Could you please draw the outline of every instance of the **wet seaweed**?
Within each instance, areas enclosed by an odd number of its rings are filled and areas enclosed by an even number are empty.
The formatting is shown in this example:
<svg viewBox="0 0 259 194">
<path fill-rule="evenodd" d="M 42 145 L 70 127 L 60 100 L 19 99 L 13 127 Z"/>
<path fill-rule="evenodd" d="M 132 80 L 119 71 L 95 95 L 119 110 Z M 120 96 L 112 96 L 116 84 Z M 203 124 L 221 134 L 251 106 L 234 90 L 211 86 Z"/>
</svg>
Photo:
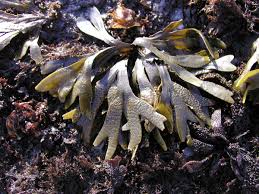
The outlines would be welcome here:
<svg viewBox="0 0 259 194">
<path fill-rule="evenodd" d="M 106 116 L 101 129 L 96 129 L 98 133 L 92 145 L 97 146 L 106 139 L 108 139 L 108 146 L 105 159 L 111 159 L 118 145 L 131 151 L 133 159 L 142 139 L 142 127 L 149 133 L 153 132 L 154 137 L 163 149 L 167 150 L 166 144 L 160 131 L 166 130 L 170 133 L 177 132 L 180 142 L 187 142 L 188 146 L 192 144 L 192 140 L 188 123 L 190 121 L 210 126 L 211 122 L 207 107 L 213 105 L 213 101 L 201 95 L 198 88 L 225 102 L 233 103 L 233 92 L 220 85 L 212 82 L 199 79 L 196 75 L 206 72 L 217 71 L 230 72 L 237 68 L 230 62 L 235 58 L 231 55 L 219 57 L 218 49 L 225 47 L 224 43 L 217 39 L 211 47 L 209 40 L 198 30 L 193 28 L 188 28 L 180 30 L 177 28 L 182 24 L 182 20 L 171 23 L 162 30 L 149 37 L 138 37 L 131 43 L 126 43 L 118 39 L 113 38 L 106 30 L 99 11 L 94 7 L 89 10 L 89 20 L 82 18 L 77 18 L 77 25 L 80 30 L 88 35 L 104 41 L 109 47 L 93 54 L 89 54 L 73 64 L 58 69 L 49 64 L 42 67 L 49 75 L 36 86 L 36 90 L 40 92 L 48 92 L 65 104 L 66 109 L 73 107 L 69 112 L 63 115 L 63 119 L 70 119 L 83 127 L 83 140 L 89 144 L 92 131 L 95 127 L 94 123 L 100 112 Z M 129 141 L 122 141 L 128 133 L 129 130 Z M 107 98 L 108 108 L 102 105 Z"/>
<path fill-rule="evenodd" d="M 4 49 L 11 41 L 13 39 L 19 35 L 20 34 L 25 34 L 25 33 L 29 34 L 29 38 L 28 39 L 24 41 L 22 48 L 16 53 L 16 59 L 20 59 L 24 57 L 27 52 L 28 48 L 29 49 L 31 58 L 38 64 L 40 64 L 43 60 L 40 48 L 38 44 L 39 36 L 39 32 L 43 24 L 45 24 L 47 20 L 47 16 L 46 16 L 42 14 L 18 14 L 16 15 L 4 12 L 5 11 L 0 11 L 0 23 L 1 27 L 0 38 L 0 51 Z M 17 2 L 12 2 L 14 6 L 16 6 L 27 7 L 27 4 L 21 4 Z M 0 4 L 5 4 L 5 2 L 8 6 L 10 2 L 6 1 L 5 1 Z"/>
<path fill-rule="evenodd" d="M 234 89 L 241 92 L 243 94 L 243 98 L 242 102 L 245 103 L 247 98 L 248 93 L 250 90 L 252 94 L 251 96 L 252 100 L 256 105 L 258 102 L 258 96 L 259 80 L 259 69 L 256 68 L 256 64 L 259 64 L 259 38 L 253 43 L 252 52 L 253 54 L 245 66 L 243 71 L 242 73 L 235 82 L 234 85 Z"/>
</svg>

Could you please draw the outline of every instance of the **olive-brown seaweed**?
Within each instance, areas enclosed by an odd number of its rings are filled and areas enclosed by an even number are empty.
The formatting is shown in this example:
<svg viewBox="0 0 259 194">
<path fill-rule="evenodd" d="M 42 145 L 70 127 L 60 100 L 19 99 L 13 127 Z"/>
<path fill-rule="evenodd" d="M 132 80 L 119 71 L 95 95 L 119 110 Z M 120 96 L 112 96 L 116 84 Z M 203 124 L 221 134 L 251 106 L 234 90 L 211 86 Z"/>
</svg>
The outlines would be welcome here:
<svg viewBox="0 0 259 194">
<path fill-rule="evenodd" d="M 31 57 L 37 64 L 41 63 L 43 59 L 42 58 L 40 48 L 38 44 L 39 34 L 36 29 L 36 33 L 34 32 L 36 28 L 37 29 L 41 28 L 42 25 L 47 21 L 47 17 L 43 15 L 30 14 L 12 15 L 14 14 L 5 13 L 4 11 L 0 11 L 0 22 L 1 26 L 0 39 L 0 51 L 6 47 L 11 41 L 14 38 L 19 34 L 21 33 L 25 33 L 30 32 L 30 38 L 24 42 L 23 46 L 21 50 L 17 55 L 16 59 L 21 59 L 26 53 L 29 47 L 30 49 L 30 53 Z"/>
<path fill-rule="evenodd" d="M 234 89 L 241 92 L 243 95 L 243 103 L 245 103 L 247 96 L 248 92 L 254 90 L 254 92 L 257 94 L 255 95 L 254 96 L 254 102 L 257 103 L 258 103 L 258 99 L 255 97 L 258 96 L 258 91 L 255 90 L 259 88 L 259 69 L 250 70 L 255 66 L 256 63 L 259 64 L 259 37 L 253 44 L 253 48 L 252 46 L 253 53 L 251 57 L 247 63 L 242 73 L 239 77 L 235 82 L 234 85 Z"/>
<path fill-rule="evenodd" d="M 101 109 L 105 115 L 105 119 L 101 129 L 96 129 L 98 133 L 93 143 L 95 147 L 108 138 L 108 148 L 104 159 L 111 159 L 119 143 L 124 149 L 127 143 L 119 139 L 129 130 L 128 150 L 132 151 L 134 156 L 142 138 L 142 125 L 148 133 L 152 133 L 155 139 L 163 149 L 168 149 L 160 131 L 166 130 L 170 133 L 177 131 L 181 143 L 186 141 L 189 146 L 192 142 L 188 121 L 210 126 L 211 122 L 208 112 L 207 107 L 213 105 L 212 101 L 202 96 L 197 88 L 201 89 L 216 97 L 229 103 L 233 103 L 232 92 L 222 86 L 212 82 L 202 80 L 195 76 L 204 70 L 209 71 L 215 70 L 228 72 L 237 69 L 231 62 L 233 55 L 224 56 L 219 58 L 218 48 L 224 47 L 224 43 L 219 40 L 212 47 L 209 42 L 199 30 L 193 28 L 177 30 L 182 21 L 172 22 L 161 31 L 149 37 L 136 38 L 132 44 L 126 43 L 112 37 L 106 30 L 99 11 L 95 7 L 90 10 L 90 21 L 79 17 L 76 24 L 82 32 L 106 42 L 110 47 L 88 56 L 68 66 L 58 69 L 46 77 L 36 86 L 36 90 L 43 92 L 48 91 L 54 96 L 59 97 L 60 101 L 65 103 L 66 109 L 75 104 L 75 108 L 63 115 L 63 119 L 70 119 L 83 127 L 83 138 L 85 142 L 91 142 L 91 133 Z M 200 52 L 193 52 L 193 44 L 200 41 L 204 42 Z M 185 82 L 185 87 L 175 82 L 175 76 Z M 106 98 L 108 103 L 107 111 L 102 105 Z M 138 50 L 138 54 L 135 61 L 127 60 L 135 55 Z M 52 72 L 47 69 L 43 65 L 44 72 Z M 55 69 L 50 64 L 49 69 Z M 79 103 L 75 100 L 79 96 Z"/>
</svg>

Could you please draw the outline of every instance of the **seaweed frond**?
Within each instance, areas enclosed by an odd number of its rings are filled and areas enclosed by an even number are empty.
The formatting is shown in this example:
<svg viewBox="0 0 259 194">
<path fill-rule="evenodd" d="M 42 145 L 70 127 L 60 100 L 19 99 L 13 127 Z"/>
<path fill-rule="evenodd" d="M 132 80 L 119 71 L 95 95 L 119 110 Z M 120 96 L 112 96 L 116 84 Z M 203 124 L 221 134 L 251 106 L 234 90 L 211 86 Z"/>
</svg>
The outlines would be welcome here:
<svg viewBox="0 0 259 194">
<path fill-rule="evenodd" d="M 89 20 L 78 18 L 77 25 L 81 31 L 106 43 L 109 47 L 98 52 L 87 56 L 72 64 L 62 67 L 58 63 L 47 64 L 41 69 L 44 74 L 51 73 L 36 86 L 36 90 L 43 92 L 49 91 L 53 96 L 58 97 L 60 101 L 65 103 L 65 108 L 74 107 L 71 111 L 63 115 L 63 119 L 70 119 L 83 127 L 82 136 L 85 142 L 90 143 L 92 135 L 97 134 L 92 145 L 97 146 L 108 138 L 108 146 L 105 159 L 111 159 L 118 145 L 131 151 L 133 158 L 142 139 L 143 127 L 147 133 L 152 134 L 163 150 L 167 150 L 167 146 L 161 131 L 166 131 L 170 133 L 176 132 L 181 142 L 186 142 L 190 146 L 192 142 L 190 133 L 189 122 L 195 122 L 204 125 L 211 126 L 211 121 L 207 107 L 214 105 L 213 101 L 202 96 L 197 88 L 203 90 L 215 97 L 233 104 L 232 91 L 215 83 L 199 79 L 196 75 L 206 72 L 217 71 L 229 72 L 237 69 L 231 62 L 235 56 L 230 55 L 219 57 L 218 48 L 225 47 L 224 43 L 215 38 L 212 45 L 199 30 L 192 28 L 177 31 L 177 27 L 181 25 L 182 21 L 172 22 L 161 31 L 149 37 L 136 38 L 133 43 L 126 43 L 112 37 L 106 30 L 99 11 L 94 6 L 89 13 Z M 97 121 L 105 115 L 105 119 L 101 126 L 97 128 Z"/>
<path fill-rule="evenodd" d="M 127 64 L 127 60 L 123 60 L 118 63 L 119 68 L 117 72 L 117 79 L 109 90 L 108 95 L 108 106 L 109 106 L 103 126 L 96 138 L 93 144 L 96 146 L 100 144 L 107 136 L 109 141 L 107 152 L 105 159 L 111 158 L 118 144 L 118 140 L 119 130 L 130 130 L 130 135 L 128 149 L 133 152 L 137 149 L 138 145 L 141 141 L 142 137 L 142 133 L 140 117 L 141 116 L 145 118 L 149 121 L 155 126 L 164 131 L 164 126 L 163 122 L 167 119 L 162 115 L 156 112 L 154 108 L 149 104 L 140 98 L 136 97 L 133 92 L 129 84 L 128 75 L 126 66 Z M 127 121 L 123 129 L 121 127 L 121 119 L 123 111 Z"/>
<path fill-rule="evenodd" d="M 11 41 L 14 38 L 20 34 L 25 33 L 30 33 L 30 38 L 24 42 L 24 43 L 21 50 L 17 55 L 16 59 L 21 59 L 26 53 L 28 49 L 29 47 L 30 49 L 30 55 L 33 60 L 38 64 L 42 62 L 43 58 L 42 59 L 40 48 L 38 44 L 39 35 L 38 31 L 41 27 L 47 20 L 47 17 L 43 15 L 27 14 L 15 15 L 7 13 L 3 12 L 5 11 L 0 11 L 0 23 L 1 27 L 0 38 L 0 51 L 4 49 Z"/>
<path fill-rule="evenodd" d="M 255 65 L 256 63 L 259 64 L 259 37 L 253 44 L 253 45 L 252 49 L 253 53 L 251 57 L 244 68 L 243 72 L 235 82 L 234 85 L 234 89 L 241 92 L 243 94 L 243 98 L 242 102 L 245 103 L 247 96 L 248 92 L 252 90 L 253 90 L 257 93 L 255 90 L 259 88 L 259 70 L 257 69 L 251 70 Z M 254 101 L 255 101 L 256 104 L 258 101 L 256 98 L 256 93 Z"/>
</svg>

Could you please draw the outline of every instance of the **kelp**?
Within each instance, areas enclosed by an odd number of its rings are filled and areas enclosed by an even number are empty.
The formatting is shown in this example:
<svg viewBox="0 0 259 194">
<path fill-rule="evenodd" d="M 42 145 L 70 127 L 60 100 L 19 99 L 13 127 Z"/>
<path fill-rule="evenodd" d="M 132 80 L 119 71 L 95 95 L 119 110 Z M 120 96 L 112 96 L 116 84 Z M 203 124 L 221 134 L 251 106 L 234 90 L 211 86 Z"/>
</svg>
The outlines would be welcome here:
<svg viewBox="0 0 259 194">
<path fill-rule="evenodd" d="M 132 43 L 134 44 L 149 49 L 153 53 L 160 59 L 164 61 L 169 67 L 170 71 L 171 71 L 178 75 L 182 80 L 200 88 L 214 96 L 219 98 L 227 102 L 232 103 L 234 102 L 232 98 L 233 93 L 225 88 L 217 84 L 207 81 L 203 81 L 199 79 L 192 73 L 182 67 L 195 68 L 193 69 L 200 68 L 206 65 L 208 67 L 210 62 L 209 58 L 206 56 L 184 55 L 185 56 L 173 56 L 168 53 L 161 51 L 152 43 L 152 39 L 146 38 L 138 38 Z M 215 59 L 210 63 L 216 63 L 215 68 L 220 71 L 221 69 L 226 70 L 224 69 L 229 69 L 236 70 L 235 66 L 230 62 L 234 57 L 230 55 L 221 59 L 221 63 L 217 63 Z"/>
<path fill-rule="evenodd" d="M 47 21 L 47 17 L 43 15 L 29 14 L 25 14 L 15 15 L 7 13 L 3 11 L 0 11 L 0 24 L 1 28 L 0 33 L 0 51 L 4 49 L 11 41 L 13 39 L 20 34 L 30 33 L 30 38 L 24 42 L 24 43 L 21 50 L 17 55 L 16 59 L 21 59 L 26 53 L 29 47 L 30 49 L 30 54 L 32 59 L 38 64 L 42 62 L 42 58 L 40 48 L 38 44 L 39 34 L 39 30 L 43 24 Z M 27 4 L 21 5 L 23 4 L 17 4 L 18 7 L 18 5 L 23 6 L 27 6 Z M 13 4 L 15 7 L 16 3 L 14 1 Z M 9 3 L 5 1 L 1 3 L 5 3 Z"/>
<path fill-rule="evenodd" d="M 1 0 L 0 5 L 0 9 L 11 8 L 13 8 L 17 10 L 22 11 L 29 9 L 29 8 L 32 3 L 32 1 L 30 0 L 18 1 L 20 0 Z"/>
<path fill-rule="evenodd" d="M 96 146 L 108 136 L 109 142 L 106 157 L 107 159 L 111 157 L 115 151 L 118 143 L 118 137 L 120 126 L 121 117 L 123 111 L 127 121 L 127 122 L 122 130 L 130 131 L 130 139 L 128 149 L 132 151 L 136 150 L 138 145 L 141 141 L 142 137 L 142 133 L 140 117 L 141 116 L 148 120 L 155 126 L 164 131 L 164 126 L 163 122 L 167 119 L 162 115 L 157 113 L 153 107 L 145 101 L 140 98 L 136 97 L 131 88 L 129 84 L 128 75 L 126 66 L 127 64 L 127 60 L 119 62 L 118 66 L 119 68 L 117 72 L 117 79 L 115 83 L 110 87 L 108 94 L 108 104 L 109 106 L 104 124 L 102 128 L 96 138 L 93 144 Z"/>
<path fill-rule="evenodd" d="M 259 69 L 251 69 L 254 68 L 255 64 L 259 64 L 259 37 L 253 44 L 252 51 L 253 53 L 251 57 L 244 68 L 242 73 L 239 77 L 234 83 L 234 89 L 241 92 L 243 94 L 243 98 L 242 102 L 245 103 L 249 91 L 254 90 L 254 91 L 256 94 L 254 95 L 258 95 L 258 91 L 255 90 L 259 88 Z M 254 97 L 254 103 L 258 103 L 258 101 L 256 97 Z"/>
<path fill-rule="evenodd" d="M 189 145 L 193 144 L 190 133 L 189 122 L 198 123 L 202 126 L 211 126 L 211 121 L 208 111 L 208 107 L 214 105 L 213 101 L 200 95 L 199 88 L 215 97 L 229 103 L 233 103 L 232 92 L 224 87 L 215 83 L 199 79 L 195 74 L 204 70 L 230 72 L 237 68 L 230 63 L 233 59 L 232 55 L 219 57 L 218 49 L 225 46 L 223 42 L 217 39 L 211 44 L 201 32 L 196 29 L 177 30 L 183 21 L 172 22 L 161 31 L 149 37 L 136 38 L 132 44 L 113 38 L 106 30 L 99 11 L 94 7 L 89 10 L 89 20 L 82 18 L 77 18 L 77 25 L 79 29 L 88 35 L 104 41 L 109 47 L 94 54 L 90 54 L 71 65 L 65 65 L 53 62 L 41 67 L 43 74 L 51 73 L 36 86 L 36 90 L 43 92 L 48 92 L 65 103 L 65 108 L 74 107 L 69 112 L 63 115 L 63 119 L 70 119 L 83 127 L 82 136 L 85 142 L 90 143 L 92 134 L 94 137 L 93 145 L 98 146 L 108 138 L 108 146 L 105 159 L 110 159 L 114 154 L 118 145 L 131 151 L 133 159 L 142 139 L 143 129 L 149 134 L 153 135 L 163 150 L 168 150 L 162 131 L 178 134 L 180 142 L 185 142 Z M 100 129 L 97 124 L 100 120 L 105 119 Z M 197 51 L 197 41 L 199 46 L 203 48 Z"/>
</svg>

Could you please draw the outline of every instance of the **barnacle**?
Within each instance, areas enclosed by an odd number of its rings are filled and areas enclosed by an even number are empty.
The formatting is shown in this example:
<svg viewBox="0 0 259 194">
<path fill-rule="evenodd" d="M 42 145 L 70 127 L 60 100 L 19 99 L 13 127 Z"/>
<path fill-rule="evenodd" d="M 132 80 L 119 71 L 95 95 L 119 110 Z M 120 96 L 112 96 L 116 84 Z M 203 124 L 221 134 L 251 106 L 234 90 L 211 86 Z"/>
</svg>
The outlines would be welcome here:
<svg viewBox="0 0 259 194">
<path fill-rule="evenodd" d="M 192 141 L 188 124 L 189 121 L 211 126 L 211 122 L 207 107 L 213 105 L 212 101 L 202 96 L 197 88 L 199 88 L 218 98 L 233 104 L 232 92 L 225 88 L 212 82 L 200 80 L 195 74 L 204 70 L 209 71 L 215 70 L 228 72 L 235 70 L 235 66 L 230 63 L 234 56 L 229 55 L 219 58 L 217 48 L 222 48 L 223 43 L 217 39 L 212 46 L 199 30 L 193 29 L 176 30 L 182 21 L 173 22 L 159 32 L 149 37 L 138 38 L 131 44 L 114 38 L 106 31 L 99 12 L 95 7 L 90 10 L 89 20 L 82 18 L 77 18 L 77 25 L 82 32 L 108 43 L 109 47 L 94 54 L 91 54 L 72 64 L 63 66 L 53 64 L 43 65 L 41 70 L 44 74 L 51 73 L 36 86 L 36 90 L 43 92 L 49 91 L 54 96 L 59 98 L 61 102 L 65 102 L 65 108 L 74 107 L 71 111 L 63 115 L 63 119 L 70 119 L 83 127 L 82 135 L 85 142 L 90 142 L 93 130 L 97 135 L 93 143 L 95 147 L 108 138 L 108 146 L 105 158 L 110 160 L 119 145 L 133 152 L 133 158 L 142 138 L 142 128 L 153 135 L 155 140 L 159 143 L 163 150 L 168 150 L 161 131 L 165 130 L 170 133 L 177 132 L 181 142 L 186 142 L 190 145 Z M 102 113 L 105 117 L 101 129 L 97 128 L 96 122 L 100 117 Z M 200 42 L 204 43 L 204 47 L 199 52 Z M 177 83 L 178 78 L 182 79 L 182 83 Z M 79 103 L 75 103 L 77 97 L 79 97 Z M 108 107 L 104 105 L 107 98 Z M 126 140 L 129 132 L 129 141 Z"/>
<path fill-rule="evenodd" d="M 249 60 L 244 68 L 243 72 L 235 82 L 234 84 L 234 88 L 238 91 L 240 91 L 243 95 L 243 103 L 245 103 L 247 97 L 248 91 L 249 91 L 253 90 L 255 94 L 254 97 L 254 102 L 257 103 L 258 101 L 258 99 L 256 99 L 257 94 L 258 96 L 258 92 L 259 91 L 255 90 L 259 88 L 259 70 L 257 69 L 251 70 L 256 63 L 259 64 L 259 37 L 253 44 L 253 54 Z"/>
</svg>

